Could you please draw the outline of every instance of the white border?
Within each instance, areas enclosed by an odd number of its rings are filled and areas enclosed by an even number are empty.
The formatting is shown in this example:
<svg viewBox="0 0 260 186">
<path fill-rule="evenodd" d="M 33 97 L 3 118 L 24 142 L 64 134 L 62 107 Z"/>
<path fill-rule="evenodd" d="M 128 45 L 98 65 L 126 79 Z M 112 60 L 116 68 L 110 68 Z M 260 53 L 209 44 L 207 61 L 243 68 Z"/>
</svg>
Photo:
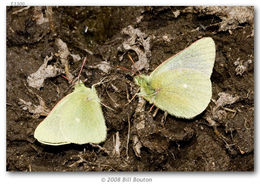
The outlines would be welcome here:
<svg viewBox="0 0 260 186">
<path fill-rule="evenodd" d="M 194 1 L 188 0 L 190 1 L 176 0 L 173 1 L 169 0 L 141 0 L 143 1 L 137 0 L 126 0 L 122 1 L 118 0 L 75 0 L 61 0 L 63 1 L 55 0 L 57 1 L 51 0 L 23 0 L 19 1 L 5 0 L 5 2 L 0 2 L 5 5 L 10 6 L 12 2 L 25 2 L 27 6 L 31 5 L 32 6 L 48 6 L 46 5 L 53 6 L 62 6 L 60 5 L 67 6 L 75 6 L 86 5 L 91 6 L 100 5 L 107 6 L 105 5 L 112 6 L 120 6 L 124 5 L 129 6 L 136 6 L 134 5 L 143 6 L 148 6 L 146 5 L 153 6 L 166 6 L 170 5 L 175 6 L 180 6 L 184 5 L 188 6 L 203 5 L 208 6 L 219 5 L 217 6 L 224 5 L 226 6 L 231 5 L 235 6 L 239 5 L 250 6 L 255 5 L 254 1 L 236 0 L 214 0 L 214 2 L 207 0 L 198 0 Z"/>
<path fill-rule="evenodd" d="M 6 117 L 5 113 L 6 93 L 6 30 L 5 26 L 0 27 L 1 34 L 0 35 L 0 49 L 1 53 L 0 58 L 0 88 L 1 86 L 0 107 L 1 118 L 0 129 L 1 134 L 0 141 L 0 165 L 1 169 L 0 176 L 0 181 L 1 185 L 6 185 L 33 186 L 41 184 L 48 185 L 72 185 L 83 186 L 97 184 L 114 185 L 125 184 L 123 183 L 101 183 L 101 177 L 118 176 L 122 177 L 129 176 L 150 177 L 153 179 L 152 183 L 128 183 L 126 184 L 143 185 L 179 185 L 204 186 L 202 185 L 213 186 L 232 185 L 237 186 L 254 185 L 259 184 L 259 162 L 257 157 L 259 148 L 258 137 L 259 133 L 258 118 L 259 112 L 258 108 L 259 100 L 257 95 L 258 91 L 259 74 L 258 55 L 259 52 L 258 47 L 259 40 L 258 33 L 258 28 L 259 20 L 258 15 L 259 5 L 259 1 L 231 0 L 213 0 L 213 4 L 208 0 L 187 1 L 179 0 L 169 1 L 171 0 L 131 0 L 123 1 L 115 0 L 111 1 L 105 0 L 65 0 L 59 1 L 49 0 L 30 0 L 14 1 L 6 0 L 4 1 L 0 1 L 0 19 L 1 25 L 5 25 L 6 21 L 6 6 L 11 5 L 11 2 L 25 2 L 26 6 L 33 5 L 61 5 L 65 6 L 88 5 L 108 5 L 112 6 L 119 5 L 177 5 L 234 5 L 255 6 L 255 38 L 257 38 L 255 45 L 255 104 L 256 102 L 255 120 L 255 173 L 234 173 L 230 172 L 222 173 L 187 173 L 165 172 L 161 173 L 155 172 L 144 173 L 140 172 L 136 173 L 107 173 L 103 172 L 93 173 L 14 173 L 6 172 L 6 146 L 6 136 Z"/>
</svg>

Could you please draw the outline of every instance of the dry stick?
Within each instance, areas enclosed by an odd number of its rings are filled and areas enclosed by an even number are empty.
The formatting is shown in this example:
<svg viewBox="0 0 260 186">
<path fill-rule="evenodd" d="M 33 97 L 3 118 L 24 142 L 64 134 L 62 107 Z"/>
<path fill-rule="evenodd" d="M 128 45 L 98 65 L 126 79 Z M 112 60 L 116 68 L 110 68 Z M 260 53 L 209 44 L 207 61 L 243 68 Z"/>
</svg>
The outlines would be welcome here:
<svg viewBox="0 0 260 186">
<path fill-rule="evenodd" d="M 29 173 L 30 172 L 32 172 L 32 167 L 30 163 L 28 166 Z"/>
<path fill-rule="evenodd" d="M 126 83 L 124 84 L 127 86 L 125 86 L 127 97 L 128 103 L 130 101 L 129 98 L 129 93 L 128 88 Z"/>
<path fill-rule="evenodd" d="M 119 69 L 130 72 L 136 75 L 137 75 L 135 71 L 131 70 L 121 66 L 117 66 L 117 68 L 121 68 Z M 129 96 L 127 91 L 127 98 L 129 102 L 127 104 L 125 104 L 125 106 L 129 104 L 130 102 L 131 104 L 131 100 L 132 102 L 135 97 L 136 97 L 137 93 L 133 96 L 133 98 L 129 101 Z M 135 63 L 129 53 L 128 56 L 130 60 L 133 64 L 134 65 L 135 65 Z M 138 72 L 140 74 L 141 74 L 139 70 L 134 66 L 134 67 Z"/>
<path fill-rule="evenodd" d="M 13 12 L 12 15 L 14 15 L 18 13 L 23 12 L 25 10 L 29 9 L 30 7 L 31 6 L 26 6 L 28 7 L 25 7 Z"/>
<path fill-rule="evenodd" d="M 114 147 L 115 153 L 119 158 L 120 156 L 120 148 L 121 142 L 120 141 L 119 132 L 117 131 L 115 135 L 115 140 Z"/>
<path fill-rule="evenodd" d="M 101 102 L 100 103 L 100 104 L 109 109 L 115 112 L 117 111 L 112 108 L 108 106 Z"/>
<path fill-rule="evenodd" d="M 217 130 L 217 126 L 213 126 L 214 133 L 222 140 L 223 140 L 226 145 L 226 148 L 230 150 L 231 151 L 230 147 L 233 146 L 234 146 L 234 144 L 230 144 L 228 143 L 228 139 Z M 242 155 L 243 150 L 242 153 L 240 149 L 239 149 Z"/>
<path fill-rule="evenodd" d="M 128 154 L 128 150 L 130 135 L 130 117 L 128 113 L 128 132 L 127 139 L 126 150 L 127 160 L 129 158 Z"/>
<path fill-rule="evenodd" d="M 97 144 L 90 143 L 91 146 L 96 147 L 100 150 L 101 150 L 107 154 L 109 154 L 109 151 L 107 150 L 103 147 Z"/>
<path fill-rule="evenodd" d="M 46 16 L 49 20 L 49 24 L 50 30 L 51 30 L 53 34 L 57 35 L 56 31 L 55 30 L 53 18 L 53 14 L 52 7 L 48 6 L 47 5 Z"/>
<path fill-rule="evenodd" d="M 168 112 L 166 111 L 164 111 L 164 114 L 162 118 L 161 119 L 161 125 L 164 126 L 164 124 L 166 121 L 168 114 Z"/>
<path fill-rule="evenodd" d="M 132 102 L 137 95 L 140 89 L 140 87 L 137 92 L 136 94 L 135 92 L 135 94 L 127 104 L 124 105 L 126 106 Z"/>
<path fill-rule="evenodd" d="M 116 106 L 117 107 L 120 105 L 116 103 L 116 102 L 111 96 L 107 90 L 107 88 L 105 89 L 107 94 L 110 99 Z M 113 111 L 115 111 L 114 108 Z"/>
<path fill-rule="evenodd" d="M 66 76 L 69 76 L 70 75 L 69 70 L 69 66 L 67 62 L 64 66 L 65 68 L 64 67 Z"/>
</svg>

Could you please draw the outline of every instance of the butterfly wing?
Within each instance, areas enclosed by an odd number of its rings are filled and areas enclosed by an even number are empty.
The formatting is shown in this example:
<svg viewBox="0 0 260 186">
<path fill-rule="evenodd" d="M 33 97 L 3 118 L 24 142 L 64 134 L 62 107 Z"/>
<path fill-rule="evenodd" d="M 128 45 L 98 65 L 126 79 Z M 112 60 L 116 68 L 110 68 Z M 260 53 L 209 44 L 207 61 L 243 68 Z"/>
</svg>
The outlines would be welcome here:
<svg viewBox="0 0 260 186">
<path fill-rule="evenodd" d="M 211 82 L 207 75 L 199 71 L 191 69 L 186 69 L 180 68 L 178 69 L 162 72 L 154 77 L 151 81 L 150 84 L 153 89 L 156 90 L 156 93 L 153 100 L 148 100 L 161 109 L 177 117 L 184 118 L 192 118 L 204 111 L 210 101 L 212 95 L 212 91 Z"/>
<path fill-rule="evenodd" d="M 208 37 L 205 37 L 195 42 L 191 45 L 182 51 L 171 57 L 164 62 L 160 65 L 152 72 L 150 76 L 152 77 L 157 75 L 163 72 L 180 68 L 185 68 L 192 69 L 200 71 L 205 74 L 210 78 L 214 64 L 215 58 L 215 44 L 212 38 Z"/>
<path fill-rule="evenodd" d="M 76 88 L 75 91 L 68 95 L 64 98 L 55 106 L 51 112 L 39 125 L 36 129 L 34 135 L 36 139 L 42 143 L 50 145 L 60 145 L 72 143 L 78 144 L 93 143 L 99 143 L 105 140 L 106 136 L 106 127 L 105 122 L 100 104 L 98 97 L 94 88 L 91 89 L 84 86 L 79 89 Z"/>
</svg>

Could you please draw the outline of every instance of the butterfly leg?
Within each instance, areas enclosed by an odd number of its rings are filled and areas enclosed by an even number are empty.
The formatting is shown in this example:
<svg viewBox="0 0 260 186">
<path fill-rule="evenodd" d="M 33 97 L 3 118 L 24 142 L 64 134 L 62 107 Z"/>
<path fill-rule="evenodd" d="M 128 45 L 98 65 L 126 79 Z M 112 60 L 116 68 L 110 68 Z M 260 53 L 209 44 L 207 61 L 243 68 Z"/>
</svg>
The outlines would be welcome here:
<svg viewBox="0 0 260 186">
<path fill-rule="evenodd" d="M 159 108 L 157 107 L 154 112 L 153 114 L 153 118 L 157 115 Z"/>
<path fill-rule="evenodd" d="M 161 119 L 161 124 L 163 127 L 165 123 L 168 115 L 168 113 L 169 112 L 165 111 L 163 117 Z"/>
<path fill-rule="evenodd" d="M 149 111 L 150 113 L 155 105 L 154 104 L 150 107 Z"/>
</svg>

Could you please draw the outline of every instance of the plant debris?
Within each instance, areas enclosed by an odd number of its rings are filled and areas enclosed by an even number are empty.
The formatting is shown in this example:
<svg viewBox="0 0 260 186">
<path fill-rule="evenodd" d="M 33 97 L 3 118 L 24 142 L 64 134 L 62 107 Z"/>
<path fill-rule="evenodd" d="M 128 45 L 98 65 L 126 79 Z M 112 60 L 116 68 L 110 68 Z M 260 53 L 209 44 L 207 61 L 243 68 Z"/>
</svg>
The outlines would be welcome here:
<svg viewBox="0 0 260 186">
<path fill-rule="evenodd" d="M 48 23 L 49 21 L 50 20 L 46 17 L 44 17 L 44 15 L 42 11 L 42 7 L 38 6 L 36 6 L 35 8 L 34 6 L 34 10 L 33 14 L 34 12 L 33 17 L 33 19 L 36 20 L 36 24 L 39 25 L 43 24 L 44 23 Z"/>
<path fill-rule="evenodd" d="M 111 68 L 110 64 L 106 61 L 101 61 L 100 63 L 94 66 L 87 66 L 90 68 L 94 69 L 98 69 L 107 74 L 111 71 L 112 68 Z"/>
<path fill-rule="evenodd" d="M 252 60 L 250 59 L 246 61 L 239 60 L 241 59 L 239 57 L 234 63 L 235 67 L 236 65 L 235 73 L 236 71 L 236 75 L 242 76 L 244 72 L 246 72 L 248 68 L 249 64 L 252 64 Z"/>
<path fill-rule="evenodd" d="M 254 171 L 255 161 L 254 142 L 255 138 L 254 129 L 254 37 L 253 33 L 254 25 L 248 22 L 238 24 L 236 29 L 224 31 L 218 31 L 223 20 L 219 16 L 220 12 L 213 15 L 199 11 L 184 13 L 185 7 L 101 7 L 81 7 L 53 7 L 53 16 L 47 15 L 48 7 L 41 8 L 44 18 L 48 18 L 49 22 L 38 25 L 33 17 L 34 6 L 15 14 L 11 14 L 23 7 L 7 7 L 6 12 L 7 36 L 6 58 L 6 171 L 72 172 L 109 171 L 207 171 Z M 146 57 L 149 64 L 148 71 L 142 70 L 145 74 L 149 74 L 161 63 L 162 59 L 167 59 L 184 48 L 190 43 L 202 37 L 212 37 L 216 45 L 216 59 L 211 79 L 213 100 L 203 113 L 190 120 L 178 118 L 168 114 L 167 119 L 163 110 L 155 108 L 149 112 L 150 104 L 139 104 L 143 99 L 139 96 L 135 97 L 139 87 L 134 84 L 133 75 L 115 68 L 123 66 L 132 70 L 127 55 L 131 55 L 136 62 L 139 57 L 133 49 L 127 50 L 123 48 L 122 44 L 132 37 L 127 34 L 122 34 L 121 30 L 131 24 L 134 30 L 139 29 L 143 33 L 150 37 L 150 49 L 152 53 L 152 58 Z M 43 86 L 40 90 L 28 86 L 27 79 L 29 75 L 37 71 L 44 61 L 34 61 L 42 56 L 46 57 L 53 53 L 53 59 L 46 64 L 56 66 L 64 73 L 64 67 L 61 63 L 59 49 L 54 41 L 58 38 L 63 41 L 69 62 L 69 70 L 73 75 L 78 73 L 81 62 L 74 61 L 87 56 L 89 61 L 82 71 L 83 82 L 89 87 L 105 77 L 108 82 L 95 87 L 101 103 L 109 107 L 102 106 L 107 128 L 107 137 L 105 141 L 99 144 L 87 144 L 81 145 L 71 144 L 54 147 L 40 144 L 34 139 L 33 134 L 36 127 L 42 121 L 43 117 L 37 118 L 37 106 L 42 104 L 37 100 L 36 93 L 40 96 L 50 108 L 59 100 L 70 91 L 72 85 L 61 78 L 50 78 L 45 80 Z M 240 77 L 235 70 L 240 64 L 235 66 L 234 62 L 238 60 L 245 67 L 245 62 L 251 58 L 252 62 Z M 139 38 L 135 35 L 136 39 L 130 47 L 139 48 L 145 55 L 145 50 Z M 120 146 L 117 151 L 120 157 L 116 153 L 115 146 L 117 133 L 120 138 Z M 216 124 L 210 124 L 205 120 L 206 115 Z M 112 68 L 105 72 L 108 65 Z M 88 25 L 87 34 L 83 34 Z M 218 96 L 221 91 L 226 94 Z M 102 63 L 101 69 L 98 65 Z M 215 112 L 213 118 L 213 107 Z M 33 90 L 34 94 L 29 89 Z"/>
<path fill-rule="evenodd" d="M 234 110 L 225 108 L 226 105 L 230 105 L 238 101 L 239 100 L 239 96 L 236 96 L 234 97 L 228 93 L 223 92 L 219 92 L 221 93 L 218 93 L 219 97 L 217 101 L 213 100 L 213 101 L 215 104 L 215 105 L 212 110 L 212 112 L 210 115 L 208 114 L 205 116 L 205 118 L 211 126 L 218 126 L 218 122 L 224 122 L 227 117 L 227 112 L 225 111 L 230 111 L 236 113 Z M 212 117 L 210 116 L 212 114 Z"/>
<path fill-rule="evenodd" d="M 44 102 L 42 101 L 44 100 L 40 100 L 40 105 L 36 105 L 32 104 L 29 100 L 28 102 L 23 100 L 23 99 L 20 98 L 18 103 L 22 108 L 24 110 L 28 110 L 32 115 L 33 113 L 33 118 L 39 118 L 41 116 L 47 116 L 50 111 L 46 106 Z"/>
<path fill-rule="evenodd" d="M 129 38 L 123 42 L 121 46 L 117 49 L 120 50 L 118 51 L 125 52 L 120 58 L 119 60 L 122 61 L 124 55 L 127 51 L 131 50 L 135 51 L 138 57 L 138 61 L 136 61 L 133 67 L 134 70 L 138 70 L 139 71 L 143 69 L 148 70 L 149 68 L 149 60 L 151 56 L 150 45 L 150 37 L 143 33 L 138 29 L 134 29 L 131 25 L 127 27 L 123 29 L 122 29 L 121 33 L 127 35 L 131 37 Z M 143 49 L 143 50 L 141 49 L 142 47 Z"/>
<path fill-rule="evenodd" d="M 199 13 L 204 16 L 207 15 L 213 15 L 217 16 L 222 20 L 219 24 L 219 31 L 224 31 L 236 29 L 240 25 L 244 23 L 246 23 L 253 24 L 254 20 L 254 7 L 248 6 L 199 6 L 195 7 L 188 7 L 183 10 L 183 12 L 186 12 Z"/>
<path fill-rule="evenodd" d="M 55 42 L 56 45 L 59 49 L 58 54 L 60 58 L 62 65 L 64 66 L 66 75 L 68 79 L 72 79 L 74 78 L 72 74 L 69 71 L 69 66 L 68 57 L 70 54 L 69 50 L 66 43 L 64 42 L 59 38 L 57 38 Z"/>
<path fill-rule="evenodd" d="M 57 67 L 52 65 L 48 65 L 48 62 L 53 59 L 53 55 L 49 56 L 51 57 L 47 56 L 45 57 L 44 62 L 36 72 L 29 75 L 27 79 L 28 85 L 31 87 L 35 88 L 39 90 L 42 86 L 43 88 L 44 80 L 51 77 L 55 77 L 61 74 L 62 70 L 58 68 Z"/>
</svg>

